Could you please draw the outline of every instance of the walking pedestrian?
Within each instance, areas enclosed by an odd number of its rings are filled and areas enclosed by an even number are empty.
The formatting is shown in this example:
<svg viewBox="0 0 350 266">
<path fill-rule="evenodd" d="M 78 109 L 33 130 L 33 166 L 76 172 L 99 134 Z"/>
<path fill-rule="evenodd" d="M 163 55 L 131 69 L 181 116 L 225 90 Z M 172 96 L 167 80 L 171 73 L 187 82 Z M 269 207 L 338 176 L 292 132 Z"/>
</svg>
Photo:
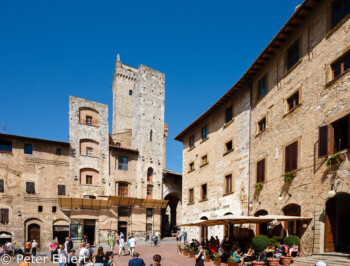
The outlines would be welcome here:
<svg viewBox="0 0 350 266">
<path fill-rule="evenodd" d="M 130 255 L 133 256 L 135 252 L 136 245 L 136 241 L 134 237 L 133 238 L 133 234 L 129 240 L 130 251 Z"/>
<path fill-rule="evenodd" d="M 82 265 L 83 265 L 86 258 L 89 258 L 90 254 L 89 250 L 86 248 L 86 244 L 84 243 L 83 243 L 79 253 L 79 264 Z"/>
<path fill-rule="evenodd" d="M 53 241 L 51 245 L 49 247 L 51 254 L 51 261 L 53 262 L 54 255 L 57 254 L 57 245 L 55 241 Z"/>
<path fill-rule="evenodd" d="M 70 237 L 68 237 L 67 252 L 70 253 L 70 252 L 73 248 L 73 243 Z"/>
<path fill-rule="evenodd" d="M 135 252 L 133 255 L 133 258 L 129 260 L 128 266 L 145 266 L 145 263 L 143 259 L 139 258 L 139 253 Z"/>
<path fill-rule="evenodd" d="M 115 250 L 114 249 L 115 243 L 116 240 L 114 235 L 112 234 L 111 234 L 108 239 L 108 241 L 111 251 Z"/>
<path fill-rule="evenodd" d="M 31 247 L 31 242 L 28 240 L 25 244 L 25 254 L 29 254 L 32 246 Z"/>
<path fill-rule="evenodd" d="M 6 254 L 12 257 L 14 254 L 13 255 L 14 247 L 14 246 L 12 242 L 7 241 L 7 244 L 5 245 L 6 249 Z"/>
<path fill-rule="evenodd" d="M 88 248 L 89 254 L 89 258 L 93 259 L 95 255 L 93 249 L 91 247 L 90 243 L 87 243 L 86 246 L 87 250 Z"/>
<path fill-rule="evenodd" d="M 58 253 L 58 257 L 59 255 L 58 260 L 59 266 L 65 266 L 67 262 L 67 254 L 65 250 L 65 246 L 64 245 L 60 245 L 59 248 Z"/>
<path fill-rule="evenodd" d="M 73 249 L 71 249 L 69 255 L 68 253 L 67 266 L 77 266 L 78 259 L 75 255 L 75 250 Z"/>
<path fill-rule="evenodd" d="M 37 246 L 38 248 L 38 242 L 35 241 L 37 240 L 33 240 L 31 247 L 32 247 L 32 256 L 36 256 Z"/>
<path fill-rule="evenodd" d="M 122 251 L 124 251 L 124 256 L 125 254 L 125 245 L 123 237 L 120 237 L 123 235 L 120 236 L 119 245 L 119 258 L 120 256 Z"/>
</svg>

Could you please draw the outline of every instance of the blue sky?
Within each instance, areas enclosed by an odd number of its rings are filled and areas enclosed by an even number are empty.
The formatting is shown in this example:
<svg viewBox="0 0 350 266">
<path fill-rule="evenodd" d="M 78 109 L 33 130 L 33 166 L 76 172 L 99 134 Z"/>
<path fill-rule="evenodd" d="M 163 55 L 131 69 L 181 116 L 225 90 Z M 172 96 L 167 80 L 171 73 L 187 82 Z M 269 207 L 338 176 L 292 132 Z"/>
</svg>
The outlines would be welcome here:
<svg viewBox="0 0 350 266">
<path fill-rule="evenodd" d="M 117 52 L 123 63 L 137 67 L 140 63 L 165 73 L 166 83 L 165 119 L 169 126 L 169 136 L 167 144 L 167 168 L 180 172 L 182 167 L 182 144 L 172 139 L 206 110 L 238 80 L 292 14 L 301 0 L 239 1 L 235 0 L 225 1 L 165 1 L 77 1 L 8 1 L 2 0 L 0 12 L 0 90 L 1 94 L 0 115 L 0 123 L 6 121 L 7 133 L 55 140 L 68 141 L 68 96 L 73 95 L 108 104 L 110 119 L 112 112 L 112 80 Z"/>
</svg>

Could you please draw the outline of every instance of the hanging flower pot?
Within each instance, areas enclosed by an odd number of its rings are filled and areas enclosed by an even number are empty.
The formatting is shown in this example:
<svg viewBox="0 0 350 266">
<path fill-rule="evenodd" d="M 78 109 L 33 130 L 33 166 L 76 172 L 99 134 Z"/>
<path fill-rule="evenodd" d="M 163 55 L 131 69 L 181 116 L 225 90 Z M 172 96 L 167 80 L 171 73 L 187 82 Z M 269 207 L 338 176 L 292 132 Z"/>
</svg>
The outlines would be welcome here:
<svg viewBox="0 0 350 266">
<path fill-rule="evenodd" d="M 327 159 L 326 164 L 327 168 L 338 167 L 339 167 L 342 162 L 345 161 L 346 157 L 345 154 L 343 154 L 337 153 L 339 154 L 335 154 L 331 156 Z"/>
</svg>

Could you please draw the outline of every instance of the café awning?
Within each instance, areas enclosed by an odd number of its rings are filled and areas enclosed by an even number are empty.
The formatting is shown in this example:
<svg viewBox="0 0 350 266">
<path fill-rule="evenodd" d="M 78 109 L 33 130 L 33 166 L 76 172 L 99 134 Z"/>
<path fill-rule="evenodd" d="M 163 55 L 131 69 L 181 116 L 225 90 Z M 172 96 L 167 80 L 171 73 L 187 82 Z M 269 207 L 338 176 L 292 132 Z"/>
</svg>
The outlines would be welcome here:
<svg viewBox="0 0 350 266">
<path fill-rule="evenodd" d="M 216 225 L 237 224 L 243 224 L 250 223 L 254 224 L 265 223 L 276 222 L 287 221 L 306 220 L 310 220 L 313 218 L 309 217 L 290 216 L 272 215 L 268 215 L 256 217 L 254 216 L 243 216 L 227 215 L 229 216 L 225 216 L 218 218 L 207 220 L 203 220 L 191 223 L 183 224 L 178 226 L 212 226 Z"/>
<path fill-rule="evenodd" d="M 58 198 L 59 206 L 62 209 L 90 209 L 94 210 L 109 209 L 113 206 L 124 207 L 133 207 L 156 208 L 166 208 L 169 200 L 149 199 L 143 199 L 128 197 L 112 196 L 108 196 L 108 200 L 104 200 L 84 198 Z"/>
<path fill-rule="evenodd" d="M 112 205 L 117 206 L 136 207 L 136 206 L 140 207 L 151 208 L 166 208 L 168 203 L 168 200 L 153 199 L 144 199 L 128 197 L 112 196 L 108 196 L 108 200 L 112 202 Z"/>
<path fill-rule="evenodd" d="M 102 200 L 83 198 L 58 198 L 59 206 L 62 209 L 88 209 L 97 210 L 106 209 L 110 209 L 112 205 L 110 201 L 106 200 Z"/>
</svg>

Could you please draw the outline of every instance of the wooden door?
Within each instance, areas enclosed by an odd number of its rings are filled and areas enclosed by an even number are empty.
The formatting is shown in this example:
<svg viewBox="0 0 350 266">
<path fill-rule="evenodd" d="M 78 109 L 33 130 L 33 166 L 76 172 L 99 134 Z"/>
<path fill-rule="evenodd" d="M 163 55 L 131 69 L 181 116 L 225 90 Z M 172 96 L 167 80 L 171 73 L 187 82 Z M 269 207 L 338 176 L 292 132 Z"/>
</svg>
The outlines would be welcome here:
<svg viewBox="0 0 350 266">
<path fill-rule="evenodd" d="M 201 229 L 201 241 L 208 239 L 208 237 L 207 226 L 202 226 Z"/>
<path fill-rule="evenodd" d="M 28 241 L 31 241 L 36 240 L 38 244 L 38 247 L 40 247 L 40 226 L 36 224 L 32 224 L 28 226 Z"/>
<path fill-rule="evenodd" d="M 331 224 L 330 220 L 329 215 L 330 214 L 326 213 L 325 218 L 325 252 L 333 252 L 335 251 L 334 242 L 334 238 Z"/>
</svg>

